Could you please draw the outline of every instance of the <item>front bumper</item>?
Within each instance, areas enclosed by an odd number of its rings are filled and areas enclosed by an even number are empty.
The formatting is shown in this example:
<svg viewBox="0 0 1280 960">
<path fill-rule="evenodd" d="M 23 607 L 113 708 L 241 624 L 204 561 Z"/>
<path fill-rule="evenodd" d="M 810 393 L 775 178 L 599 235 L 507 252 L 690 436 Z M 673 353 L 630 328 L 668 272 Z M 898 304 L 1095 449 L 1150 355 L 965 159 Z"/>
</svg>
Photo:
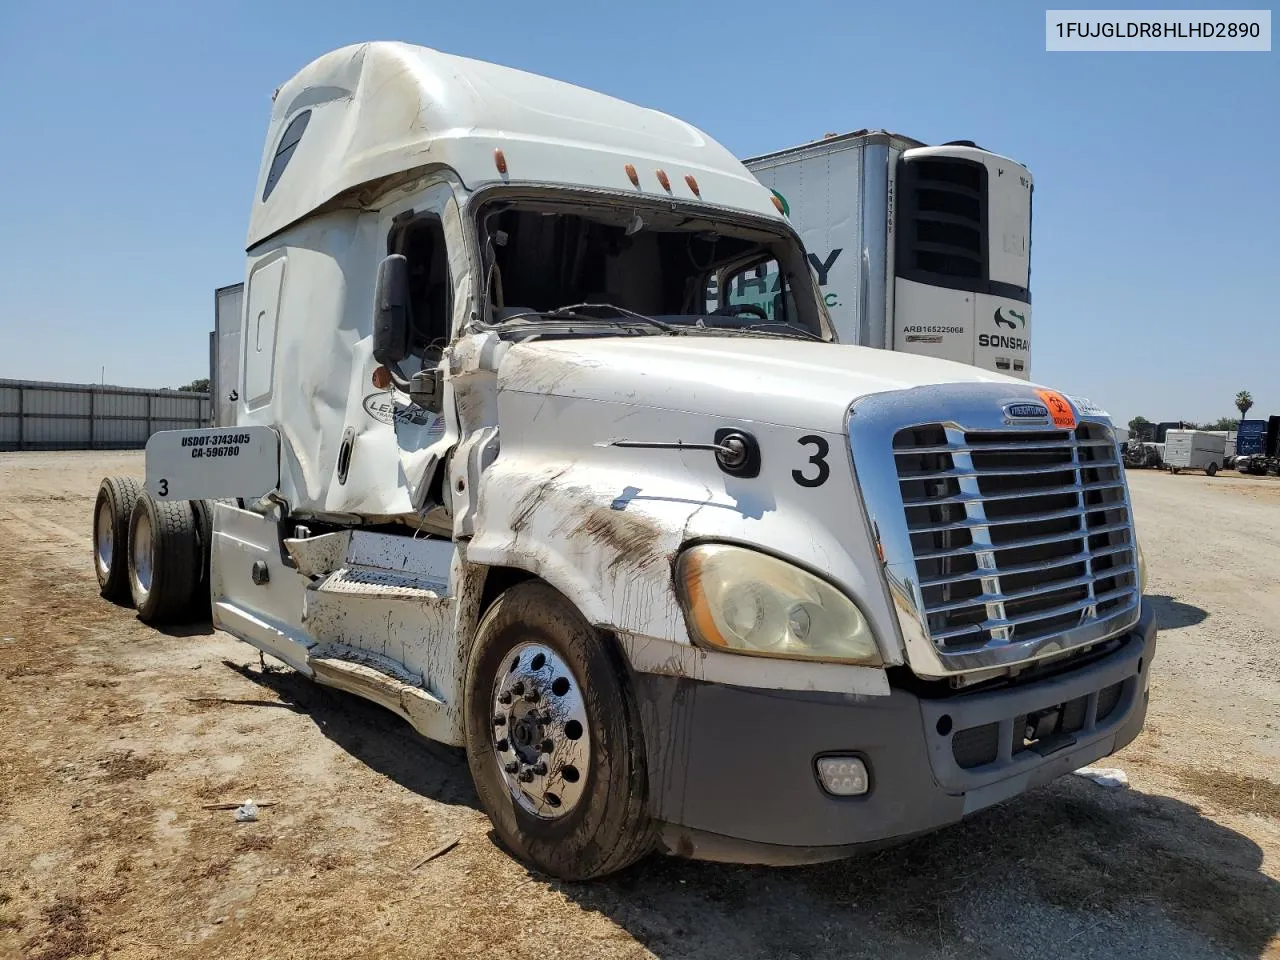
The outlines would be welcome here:
<svg viewBox="0 0 1280 960">
<path fill-rule="evenodd" d="M 931 700 L 895 688 L 887 698 L 740 688 L 647 674 L 636 677 L 649 762 L 651 813 L 661 824 L 666 851 L 699 859 L 778 864 L 830 860 L 936 829 L 1115 752 L 1138 736 L 1145 720 L 1149 672 L 1157 635 L 1152 608 L 1144 603 L 1140 619 L 1118 649 L 1077 669 L 1022 686 Z M 815 757 L 825 754 L 856 754 L 864 759 L 870 774 L 870 791 L 862 797 L 833 797 L 824 792 L 815 776 Z M 1056 730 L 1027 747 L 1022 739 L 1027 719 L 1055 707 L 1060 711 Z"/>
</svg>

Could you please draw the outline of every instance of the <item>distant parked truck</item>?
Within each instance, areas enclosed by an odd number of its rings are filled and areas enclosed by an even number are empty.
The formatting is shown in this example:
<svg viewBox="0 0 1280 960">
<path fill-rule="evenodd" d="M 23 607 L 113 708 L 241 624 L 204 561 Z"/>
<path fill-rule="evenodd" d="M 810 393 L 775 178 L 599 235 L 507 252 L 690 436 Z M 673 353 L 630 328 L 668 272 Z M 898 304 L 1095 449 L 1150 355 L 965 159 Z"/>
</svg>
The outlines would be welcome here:
<svg viewBox="0 0 1280 960">
<path fill-rule="evenodd" d="M 1265 475 L 1269 473 L 1280 473 L 1280 416 L 1273 416 L 1266 420 L 1241 420 L 1237 432 L 1234 466 L 1242 475 Z"/>
<path fill-rule="evenodd" d="M 1184 469 L 1203 470 L 1209 476 L 1214 476 L 1223 465 L 1225 457 L 1225 436 L 1214 433 L 1192 430 L 1169 430 L 1166 435 L 1163 456 L 1165 466 L 1174 474 Z"/>
</svg>

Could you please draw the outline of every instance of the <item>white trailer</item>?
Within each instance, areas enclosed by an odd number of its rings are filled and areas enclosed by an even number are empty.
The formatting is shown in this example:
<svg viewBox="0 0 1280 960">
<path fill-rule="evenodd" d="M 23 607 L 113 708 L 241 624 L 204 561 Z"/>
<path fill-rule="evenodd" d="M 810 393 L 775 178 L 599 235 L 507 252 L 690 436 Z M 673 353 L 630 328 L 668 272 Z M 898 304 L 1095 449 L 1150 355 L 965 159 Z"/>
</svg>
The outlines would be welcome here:
<svg viewBox="0 0 1280 960">
<path fill-rule="evenodd" d="M 1203 431 L 1170 429 L 1166 434 L 1163 453 L 1164 464 L 1173 474 L 1185 469 L 1202 470 L 1213 477 L 1224 465 L 1226 453 L 1226 439 L 1224 434 Z"/>
<path fill-rule="evenodd" d="M 552 80 L 404 44 L 371 42 L 321 56 L 277 92 L 250 215 L 244 288 L 217 296 L 218 427 L 158 434 L 147 448 L 145 491 L 131 478 L 105 478 L 95 510 L 96 567 L 103 595 L 135 604 L 144 622 L 182 619 L 211 604 L 213 623 L 315 680 L 383 704 L 428 737 L 465 748 L 480 801 L 505 846 L 544 872 L 573 879 L 607 875 L 655 849 L 691 857 L 769 863 L 824 860 L 947 824 L 1120 749 L 1142 729 L 1156 632 L 1112 422 L 1089 403 L 973 366 L 840 344 L 796 233 L 765 188 L 716 141 L 673 118 Z M 779 290 L 771 311 L 732 299 L 739 282 L 772 262 Z"/>
<path fill-rule="evenodd" d="M 775 195 L 806 247 L 841 342 L 953 360 L 1025 379 L 1030 377 L 1031 332 L 1030 287 L 1032 176 L 1025 166 L 963 140 L 932 147 L 895 133 L 864 130 L 749 159 L 743 162 Z M 768 304 L 772 289 L 743 277 L 735 296 Z"/>
</svg>

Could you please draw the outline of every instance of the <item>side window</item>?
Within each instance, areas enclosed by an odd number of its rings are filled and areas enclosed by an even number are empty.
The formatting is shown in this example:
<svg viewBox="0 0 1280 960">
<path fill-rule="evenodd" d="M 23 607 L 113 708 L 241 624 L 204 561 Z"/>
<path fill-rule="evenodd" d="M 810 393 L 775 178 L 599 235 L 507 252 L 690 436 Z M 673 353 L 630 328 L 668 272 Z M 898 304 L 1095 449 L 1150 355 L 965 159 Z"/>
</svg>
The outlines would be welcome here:
<svg viewBox="0 0 1280 960">
<path fill-rule="evenodd" d="M 308 109 L 299 114 L 289 123 L 281 137 L 266 178 L 262 199 L 264 203 L 273 191 L 296 149 L 309 122 L 312 111 Z"/>
<path fill-rule="evenodd" d="M 433 214 L 425 214 L 413 218 L 395 227 L 389 236 L 388 253 L 403 254 L 407 258 L 410 281 L 410 320 L 412 332 L 411 350 L 429 361 L 438 360 L 449 341 L 452 311 L 452 286 L 445 233 L 439 217 Z"/>
<path fill-rule="evenodd" d="M 780 271 L 778 263 L 772 259 L 750 265 L 725 275 L 721 295 L 724 306 L 749 305 L 757 307 L 772 321 L 797 323 L 798 314 L 786 275 Z"/>
</svg>

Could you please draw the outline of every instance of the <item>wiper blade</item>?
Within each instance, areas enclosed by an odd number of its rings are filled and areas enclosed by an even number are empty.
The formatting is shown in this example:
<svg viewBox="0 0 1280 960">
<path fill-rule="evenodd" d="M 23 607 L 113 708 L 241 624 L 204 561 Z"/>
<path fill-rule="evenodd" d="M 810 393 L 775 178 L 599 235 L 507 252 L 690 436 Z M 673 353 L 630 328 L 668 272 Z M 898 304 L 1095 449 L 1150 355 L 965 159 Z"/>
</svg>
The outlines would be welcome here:
<svg viewBox="0 0 1280 960">
<path fill-rule="evenodd" d="M 795 337 L 825 343 L 826 340 L 810 331 L 781 321 L 772 321 L 736 328 L 725 328 L 742 333 L 760 333 L 772 336 Z"/>
<path fill-rule="evenodd" d="M 581 303 L 565 306 L 542 313 L 548 317 L 566 317 L 574 319 L 607 320 L 607 318 L 595 318 L 580 312 L 585 309 L 603 309 L 612 310 L 620 316 L 649 325 L 668 333 L 677 334 L 683 332 L 679 327 L 617 305 L 608 303 Z"/>
</svg>

